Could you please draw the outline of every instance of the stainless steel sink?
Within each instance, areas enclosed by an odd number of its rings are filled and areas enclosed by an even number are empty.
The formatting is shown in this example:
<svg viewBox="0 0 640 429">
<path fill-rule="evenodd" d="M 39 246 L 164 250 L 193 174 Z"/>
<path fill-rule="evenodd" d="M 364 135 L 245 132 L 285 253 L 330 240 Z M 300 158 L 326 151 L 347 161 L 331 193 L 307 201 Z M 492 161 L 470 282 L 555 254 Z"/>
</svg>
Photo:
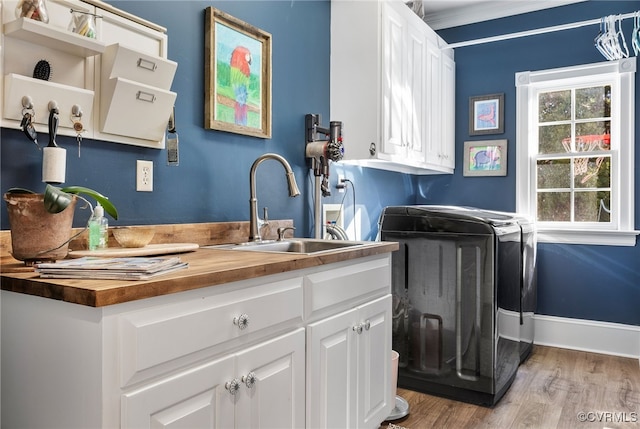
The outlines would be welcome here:
<svg viewBox="0 0 640 429">
<path fill-rule="evenodd" d="M 252 242 L 237 244 L 208 246 L 202 247 L 213 249 L 226 249 L 238 251 L 251 251 L 277 253 L 285 253 L 314 254 L 365 245 L 365 242 L 334 240 L 306 239 L 287 239 L 280 241 L 270 241 Z"/>
</svg>

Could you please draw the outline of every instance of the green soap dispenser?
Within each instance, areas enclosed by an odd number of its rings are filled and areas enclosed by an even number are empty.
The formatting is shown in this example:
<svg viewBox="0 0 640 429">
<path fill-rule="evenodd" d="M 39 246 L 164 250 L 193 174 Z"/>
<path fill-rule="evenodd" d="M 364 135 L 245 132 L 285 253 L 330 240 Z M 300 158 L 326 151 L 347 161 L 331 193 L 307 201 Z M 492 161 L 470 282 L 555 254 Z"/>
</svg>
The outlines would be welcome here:
<svg viewBox="0 0 640 429">
<path fill-rule="evenodd" d="M 89 239 L 88 246 L 89 250 L 93 250 L 104 249 L 108 247 L 108 220 L 104 215 L 104 209 L 98 202 L 88 224 L 89 234 Z"/>
</svg>

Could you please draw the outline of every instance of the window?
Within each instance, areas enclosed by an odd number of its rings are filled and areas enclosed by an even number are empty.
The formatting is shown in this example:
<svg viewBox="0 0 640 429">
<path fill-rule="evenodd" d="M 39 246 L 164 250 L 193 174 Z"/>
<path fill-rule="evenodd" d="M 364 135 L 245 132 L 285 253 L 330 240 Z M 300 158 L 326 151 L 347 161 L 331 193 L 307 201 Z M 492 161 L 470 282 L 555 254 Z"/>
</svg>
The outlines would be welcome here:
<svg viewBox="0 0 640 429">
<path fill-rule="evenodd" d="M 527 214 L 536 220 L 539 233 L 539 241 L 584 244 L 635 245 L 634 216 L 634 116 L 635 95 L 634 84 L 636 63 L 634 58 L 558 69 L 516 74 L 517 99 L 517 211 Z"/>
</svg>

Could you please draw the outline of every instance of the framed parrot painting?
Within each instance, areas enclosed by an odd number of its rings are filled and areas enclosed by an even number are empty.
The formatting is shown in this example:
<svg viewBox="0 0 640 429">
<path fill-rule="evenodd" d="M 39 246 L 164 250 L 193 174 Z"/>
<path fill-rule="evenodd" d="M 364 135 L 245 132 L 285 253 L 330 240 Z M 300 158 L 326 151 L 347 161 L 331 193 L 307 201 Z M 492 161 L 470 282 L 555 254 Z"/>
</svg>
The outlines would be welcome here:
<svg viewBox="0 0 640 429">
<path fill-rule="evenodd" d="M 266 32 L 212 7 L 208 7 L 205 12 L 205 128 L 271 139 L 271 34 Z"/>
</svg>

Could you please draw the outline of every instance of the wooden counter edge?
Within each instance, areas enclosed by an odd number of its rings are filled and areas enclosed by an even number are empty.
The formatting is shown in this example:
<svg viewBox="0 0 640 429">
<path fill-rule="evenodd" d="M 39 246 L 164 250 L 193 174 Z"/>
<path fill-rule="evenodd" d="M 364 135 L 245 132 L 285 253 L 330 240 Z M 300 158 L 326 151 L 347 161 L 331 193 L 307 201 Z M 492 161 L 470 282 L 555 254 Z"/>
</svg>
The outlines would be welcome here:
<svg viewBox="0 0 640 429">
<path fill-rule="evenodd" d="M 72 280 L 41 279 L 34 273 L 1 273 L 0 288 L 4 290 L 93 307 L 100 307 L 191 290 L 286 272 L 391 252 L 398 250 L 399 246 L 396 242 L 371 242 L 371 244 L 363 247 L 341 249 L 316 255 L 283 254 L 252 252 L 239 252 L 228 250 L 199 249 L 194 252 L 180 254 L 181 258 L 189 264 L 189 268 L 146 281 Z"/>
</svg>

